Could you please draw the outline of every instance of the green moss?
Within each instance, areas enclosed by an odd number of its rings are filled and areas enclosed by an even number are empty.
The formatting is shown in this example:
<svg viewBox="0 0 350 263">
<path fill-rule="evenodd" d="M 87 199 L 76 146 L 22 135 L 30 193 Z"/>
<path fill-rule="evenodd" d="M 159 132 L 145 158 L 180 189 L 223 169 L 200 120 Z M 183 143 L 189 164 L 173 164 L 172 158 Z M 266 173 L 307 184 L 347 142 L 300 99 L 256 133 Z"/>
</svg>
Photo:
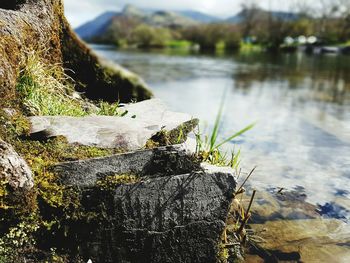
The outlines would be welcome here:
<svg viewBox="0 0 350 263">
<path fill-rule="evenodd" d="M 97 184 L 98 187 L 103 190 L 114 190 L 116 186 L 123 184 L 133 184 L 141 181 L 140 177 L 136 175 L 124 174 L 122 175 L 116 175 L 108 176 L 98 181 Z"/>
<path fill-rule="evenodd" d="M 36 196 L 47 205 L 54 208 L 63 207 L 67 204 L 73 203 L 74 195 L 67 189 L 60 185 L 55 174 L 50 171 L 50 167 L 60 162 L 106 156 L 120 152 L 115 149 L 102 149 L 94 147 L 75 145 L 69 144 L 65 138 L 61 137 L 50 139 L 46 141 L 32 141 L 25 138 L 29 131 L 29 123 L 25 116 L 19 112 L 11 116 L 0 110 L 0 137 L 12 145 L 17 152 L 26 160 L 34 175 L 35 185 L 32 195 L 27 196 L 28 200 L 18 201 L 16 196 L 11 190 L 6 182 L 2 180 L 0 187 L 0 211 L 6 208 L 6 212 L 9 217 L 16 217 L 20 214 L 27 214 L 36 213 L 37 207 L 37 201 Z M 11 195 L 11 199 L 7 198 Z M 24 213 L 23 209 L 27 211 Z"/>
<path fill-rule="evenodd" d="M 174 129 L 170 131 L 163 129 L 150 138 L 146 143 L 146 144 L 145 148 L 150 149 L 161 146 L 165 146 L 183 143 L 187 138 L 187 134 L 193 130 L 198 124 L 198 119 L 193 119 L 191 120 L 186 122 L 182 124 Z"/>
</svg>

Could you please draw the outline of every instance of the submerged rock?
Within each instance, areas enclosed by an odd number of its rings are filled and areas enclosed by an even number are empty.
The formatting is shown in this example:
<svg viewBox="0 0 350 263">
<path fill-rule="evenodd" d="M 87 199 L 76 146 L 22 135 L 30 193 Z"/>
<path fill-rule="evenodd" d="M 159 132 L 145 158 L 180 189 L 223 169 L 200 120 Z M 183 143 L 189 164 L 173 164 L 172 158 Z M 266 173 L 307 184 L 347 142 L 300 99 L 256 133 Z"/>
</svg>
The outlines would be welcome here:
<svg viewBox="0 0 350 263">
<path fill-rule="evenodd" d="M 27 164 L 15 151 L 12 146 L 8 144 L 0 139 L 0 179 L 5 181 L 15 190 L 23 189 L 24 190 L 30 190 L 34 186 L 34 182 L 31 170 Z"/>
<path fill-rule="evenodd" d="M 236 181 L 233 172 L 206 165 L 202 166 L 194 161 L 180 146 L 170 146 L 153 149 L 82 161 L 62 163 L 54 168 L 64 186 L 77 189 L 82 207 L 87 214 L 97 213 L 97 218 L 75 224 L 70 223 L 69 232 L 65 244 L 75 244 L 79 247 L 76 252 L 97 262 L 218 262 L 221 238 L 225 228 L 225 224 L 236 187 Z M 108 190 L 99 188 L 104 180 L 121 174 L 136 176 L 139 180 L 123 184 L 112 185 L 107 181 Z M 77 240 L 69 240 L 73 237 L 78 237 Z"/>
<path fill-rule="evenodd" d="M 170 140 L 179 140 L 178 143 L 183 142 L 189 132 L 190 132 L 198 125 L 198 120 L 193 118 L 187 114 L 168 111 L 160 100 L 155 99 L 125 106 L 124 108 L 128 113 L 125 117 L 105 116 L 71 117 L 63 116 L 38 116 L 30 117 L 31 127 L 31 136 L 35 138 L 47 138 L 59 136 L 65 136 L 70 143 L 77 143 L 82 145 L 93 146 L 104 148 L 119 148 L 128 151 L 141 149 L 145 146 L 148 140 L 158 133 L 165 131 Z"/>
<path fill-rule="evenodd" d="M 282 220 L 269 221 L 262 224 L 252 224 L 251 226 L 264 241 L 263 246 L 265 250 L 257 251 L 257 254 L 266 260 L 266 255 L 269 255 L 270 262 L 279 262 L 285 260 L 291 262 L 350 262 L 350 227 L 348 223 L 335 219 L 331 219 L 317 218 L 318 219 Z M 250 261 L 251 256 L 247 255 L 247 262 L 258 262 L 256 261 Z"/>
</svg>

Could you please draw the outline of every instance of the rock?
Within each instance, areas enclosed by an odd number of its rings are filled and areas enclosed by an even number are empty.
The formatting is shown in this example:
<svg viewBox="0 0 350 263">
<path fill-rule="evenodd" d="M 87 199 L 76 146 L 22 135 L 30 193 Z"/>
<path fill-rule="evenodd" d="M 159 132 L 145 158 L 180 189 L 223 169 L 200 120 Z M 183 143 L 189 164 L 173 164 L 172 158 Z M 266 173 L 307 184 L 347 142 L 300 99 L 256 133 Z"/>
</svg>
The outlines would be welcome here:
<svg viewBox="0 0 350 263">
<path fill-rule="evenodd" d="M 197 163 L 179 146 L 171 146 L 82 161 L 69 162 L 58 165 L 54 168 L 64 186 L 79 189 L 81 206 L 87 214 L 97 214 L 98 216 L 83 223 L 68 223 L 70 231 L 64 244 L 76 244 L 79 248 L 79 254 L 96 262 L 218 262 L 221 239 L 230 207 L 237 184 L 233 173 L 211 166 L 204 165 L 205 170 Z M 140 181 L 116 185 L 110 190 L 98 190 L 97 181 L 103 180 L 108 176 L 125 173 L 140 176 Z"/>
<path fill-rule="evenodd" d="M 0 179 L 7 181 L 10 186 L 15 190 L 23 189 L 24 190 L 30 190 L 34 186 L 34 182 L 31 170 L 27 164 L 15 151 L 11 146 L 4 141 L 0 140 Z"/>
<path fill-rule="evenodd" d="M 314 218 L 316 219 L 278 220 L 268 221 L 262 224 L 251 224 L 251 226 L 259 235 L 264 241 L 262 245 L 267 255 L 272 255 L 276 258 L 277 262 L 282 261 L 287 258 L 292 262 L 350 262 L 350 227 L 348 223 L 336 219 Z M 256 262 L 264 261 L 265 258 Z"/>
<path fill-rule="evenodd" d="M 172 143 L 181 142 L 185 140 L 188 133 L 192 131 L 198 124 L 198 120 L 187 114 L 173 112 L 166 110 L 165 106 L 158 100 L 151 100 L 126 106 L 125 108 L 128 112 L 126 117 L 105 116 L 69 117 L 63 116 L 38 116 L 30 117 L 31 127 L 31 135 L 35 138 L 47 138 L 59 136 L 65 136 L 69 143 L 77 143 L 82 145 L 93 146 L 104 148 L 119 148 L 128 151 L 137 150 L 143 148 L 148 140 L 158 133 L 165 131 L 169 134 L 169 138 L 173 138 Z M 178 136 L 181 132 L 181 138 Z"/>
<path fill-rule="evenodd" d="M 1 0 L 0 5 L 0 94 L 2 99 L 0 103 L 0 107 L 7 107 L 16 102 L 15 89 L 19 72 L 25 64 L 28 54 L 33 51 L 37 52 L 46 64 L 62 64 L 67 71 L 79 86 L 80 90 L 85 92 L 90 99 L 102 99 L 110 101 L 121 101 L 128 102 L 132 100 L 141 100 L 150 98 L 152 94 L 142 80 L 137 76 L 119 66 L 114 65 L 100 59 L 75 35 L 64 16 L 63 0 Z"/>
<path fill-rule="evenodd" d="M 146 100 L 141 102 L 132 104 L 128 104 L 122 108 L 128 112 L 127 117 L 133 117 L 138 120 L 149 124 L 150 126 L 155 125 L 163 125 L 160 127 L 164 127 L 164 129 L 169 131 L 174 129 L 183 123 L 190 121 L 193 118 L 188 114 L 177 112 L 169 111 L 164 103 L 159 99 L 152 99 Z"/>
<path fill-rule="evenodd" d="M 110 156 L 101 158 L 95 158 L 70 162 L 60 163 L 53 168 L 60 176 L 61 181 L 64 185 L 82 188 L 83 187 L 91 187 L 95 186 L 97 181 L 102 179 L 109 175 L 122 174 L 131 174 L 143 177 L 147 176 L 150 177 L 165 176 L 190 173 L 192 171 L 201 169 L 199 165 L 193 162 L 192 158 L 182 149 L 182 145 L 175 146 L 161 147 L 155 149 L 138 151 Z"/>
</svg>

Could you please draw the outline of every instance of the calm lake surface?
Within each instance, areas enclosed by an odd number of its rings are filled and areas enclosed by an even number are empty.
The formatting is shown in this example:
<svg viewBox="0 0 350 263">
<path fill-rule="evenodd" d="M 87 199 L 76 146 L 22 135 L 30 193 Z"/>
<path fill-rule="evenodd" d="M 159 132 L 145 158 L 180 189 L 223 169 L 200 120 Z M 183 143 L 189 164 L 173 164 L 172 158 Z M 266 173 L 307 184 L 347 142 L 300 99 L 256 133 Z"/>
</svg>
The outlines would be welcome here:
<svg viewBox="0 0 350 263">
<path fill-rule="evenodd" d="M 166 102 L 170 109 L 190 113 L 202 120 L 205 126 L 211 127 L 214 123 L 223 94 L 226 90 L 222 129 L 221 133 L 223 137 L 227 136 L 254 122 L 256 126 L 232 144 L 236 150 L 241 149 L 242 157 L 241 167 L 247 171 L 256 165 L 259 166 L 251 181 L 253 187 L 270 191 L 281 187 L 303 193 L 307 202 L 317 206 L 322 216 L 339 219 L 346 223 L 350 217 L 350 56 L 309 56 L 301 53 L 275 55 L 260 53 L 255 53 L 224 55 L 205 55 L 182 53 L 171 51 L 146 52 L 140 51 L 118 51 L 111 47 L 93 45 L 97 53 L 120 64 L 142 76 L 149 85 L 156 96 Z"/>
</svg>

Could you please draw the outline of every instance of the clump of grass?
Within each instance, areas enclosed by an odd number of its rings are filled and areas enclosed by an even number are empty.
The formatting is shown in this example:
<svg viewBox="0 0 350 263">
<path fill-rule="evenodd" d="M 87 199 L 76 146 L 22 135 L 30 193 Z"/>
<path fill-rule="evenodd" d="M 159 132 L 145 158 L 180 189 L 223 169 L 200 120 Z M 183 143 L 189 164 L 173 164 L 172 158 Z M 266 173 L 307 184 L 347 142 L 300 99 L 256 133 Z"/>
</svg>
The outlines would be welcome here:
<svg viewBox="0 0 350 263">
<path fill-rule="evenodd" d="M 88 115 L 81 102 L 68 94 L 73 91 L 70 78 L 65 74 L 63 69 L 60 64 L 49 65 L 43 62 L 37 53 L 33 52 L 29 52 L 27 58 L 25 66 L 20 73 L 20 74 L 17 84 L 17 90 L 21 96 L 23 105 L 28 114 L 33 115 L 55 115 L 78 116 Z"/>
<path fill-rule="evenodd" d="M 253 128 L 255 124 L 251 124 L 239 131 L 234 133 L 230 136 L 220 141 L 218 140 L 219 136 L 219 132 L 221 125 L 222 114 L 223 110 L 224 100 L 222 100 L 215 122 L 213 129 L 210 135 L 202 135 L 199 130 L 195 135 L 197 144 L 196 149 L 196 154 L 202 161 L 207 162 L 214 165 L 225 166 L 229 166 L 235 169 L 237 169 L 240 163 L 240 150 L 236 152 L 233 149 L 230 154 L 229 155 L 221 150 L 222 146 L 232 141 L 236 138 Z"/>
<path fill-rule="evenodd" d="M 120 107 L 119 102 L 111 103 L 106 102 L 104 101 L 100 101 L 97 106 L 98 108 L 96 114 L 98 115 L 115 116 L 119 116 L 121 117 L 125 116 L 128 112 L 127 110 L 124 110 Z"/>
<path fill-rule="evenodd" d="M 128 112 L 119 108 L 119 102 L 111 103 L 101 101 L 96 106 L 90 107 L 94 109 L 88 109 L 88 104 L 93 105 L 80 98 L 76 98 L 71 95 L 74 90 L 74 82 L 68 75 L 64 73 L 64 68 L 58 64 L 50 65 L 42 61 L 40 54 L 33 52 L 29 52 L 26 61 L 25 66 L 20 73 L 17 83 L 17 90 L 21 98 L 23 107 L 26 113 L 30 115 L 49 116 L 55 116 L 59 115 L 66 116 L 75 116 L 80 117 L 92 114 L 124 117 Z"/>
</svg>

